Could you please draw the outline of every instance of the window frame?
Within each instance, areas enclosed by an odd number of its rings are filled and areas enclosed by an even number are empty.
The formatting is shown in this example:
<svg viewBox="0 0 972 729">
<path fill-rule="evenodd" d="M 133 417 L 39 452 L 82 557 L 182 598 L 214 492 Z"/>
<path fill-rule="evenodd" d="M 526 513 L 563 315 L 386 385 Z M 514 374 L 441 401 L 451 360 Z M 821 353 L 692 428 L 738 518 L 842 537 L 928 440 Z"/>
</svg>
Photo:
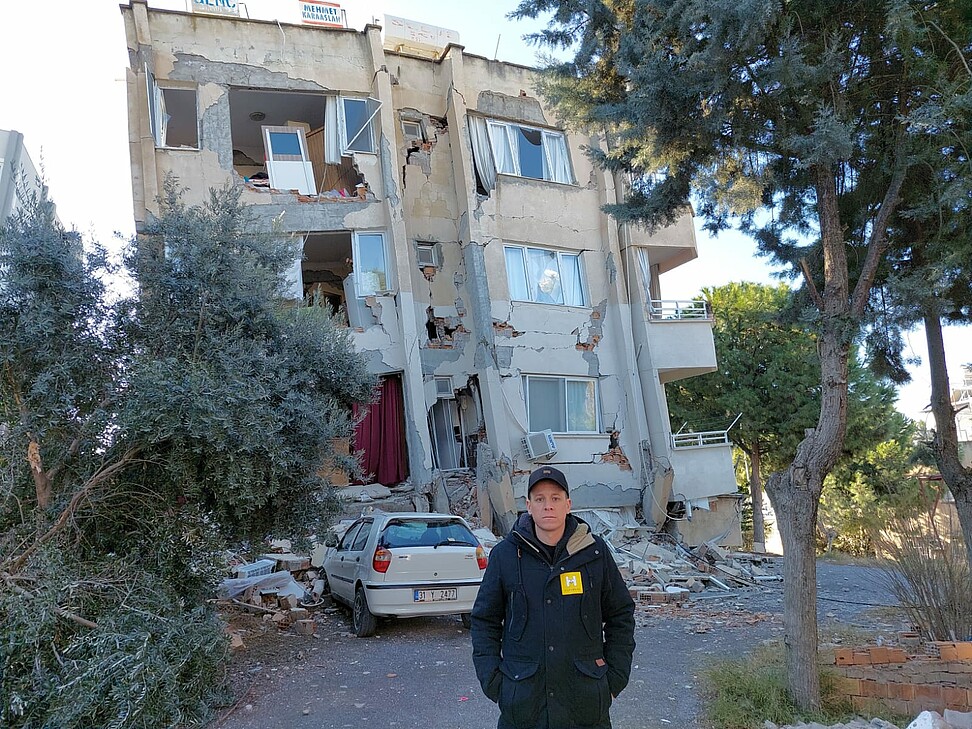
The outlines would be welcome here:
<svg viewBox="0 0 972 729">
<path fill-rule="evenodd" d="M 486 118 L 487 135 L 496 173 L 558 184 L 577 186 L 576 177 L 574 173 L 566 133 L 562 131 L 509 121 Z M 523 174 L 521 164 L 517 134 L 521 129 L 540 133 L 541 139 L 540 146 L 545 176 L 537 177 Z M 559 180 L 555 178 L 553 161 L 550 148 L 551 140 L 558 140 L 562 145 L 566 162 L 567 180 Z M 500 134 L 504 138 L 513 170 L 502 170 L 496 146 L 496 139 Z"/>
<path fill-rule="evenodd" d="M 343 156 L 349 156 L 355 154 L 377 154 L 376 131 L 374 121 L 380 110 L 382 105 L 380 101 L 369 96 L 348 96 L 342 95 L 337 98 L 340 106 L 338 115 L 341 147 Z M 349 134 L 347 115 L 347 102 L 363 103 L 367 114 L 369 101 L 376 105 L 365 122 L 357 132 L 349 138 Z M 367 129 L 368 135 L 369 149 L 352 149 L 351 144 L 359 142 Z"/>
<path fill-rule="evenodd" d="M 177 81 L 169 82 L 164 79 L 161 83 L 148 68 L 145 63 L 146 84 L 150 131 L 157 149 L 192 151 L 200 151 L 201 143 L 198 86 Z M 193 120 L 196 132 L 194 146 L 174 146 L 167 143 L 167 132 L 169 121 L 172 117 L 166 110 L 165 91 L 188 92 L 193 93 L 194 105 Z"/>
<path fill-rule="evenodd" d="M 557 430 L 551 429 L 554 434 L 563 435 L 593 435 L 602 434 L 602 426 L 600 408 L 599 378 L 564 375 L 536 374 L 523 374 L 522 379 L 524 402 L 527 413 L 528 432 L 541 432 L 544 428 L 534 429 L 530 411 L 530 380 L 534 379 L 553 380 L 559 380 L 561 384 L 559 391 L 560 402 L 558 403 L 563 409 L 565 430 Z M 594 401 L 593 406 L 595 419 L 594 430 L 588 430 L 570 429 L 569 414 L 567 396 L 567 386 L 568 382 L 580 382 L 586 384 L 593 384 Z"/>
<path fill-rule="evenodd" d="M 507 283 L 511 301 L 530 303 L 539 303 L 558 306 L 590 308 L 590 295 L 586 281 L 587 275 L 581 251 L 569 251 L 545 247 L 514 243 L 504 243 L 504 264 L 507 270 Z M 534 295 L 529 275 L 528 251 L 533 250 L 556 254 L 557 264 L 557 274 L 561 283 L 561 297 L 565 300 L 561 303 L 538 301 Z M 581 293 L 581 303 L 567 303 L 564 294 L 563 279 L 563 257 L 576 258 L 578 275 Z M 532 298 L 515 298 L 511 283 L 509 261 L 506 252 L 519 249 L 523 268 L 522 273 L 527 286 L 527 295 Z"/>
<path fill-rule="evenodd" d="M 352 271 L 354 279 L 356 297 L 360 299 L 378 295 L 382 292 L 392 291 L 393 287 L 389 256 L 386 237 L 383 231 L 353 231 L 352 240 Z M 385 288 L 365 291 L 361 284 L 363 271 L 360 270 L 359 264 L 362 258 L 360 250 L 360 244 L 361 238 L 366 236 L 378 236 L 381 240 L 381 245 L 384 268 L 385 282 Z"/>
</svg>

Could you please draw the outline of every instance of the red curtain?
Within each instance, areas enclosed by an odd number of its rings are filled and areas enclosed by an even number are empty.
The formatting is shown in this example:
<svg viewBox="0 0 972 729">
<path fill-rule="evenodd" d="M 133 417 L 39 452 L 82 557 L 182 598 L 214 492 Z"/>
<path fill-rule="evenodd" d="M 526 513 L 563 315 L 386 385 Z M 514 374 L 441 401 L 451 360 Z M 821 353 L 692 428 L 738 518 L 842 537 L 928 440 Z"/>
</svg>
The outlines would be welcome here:
<svg viewBox="0 0 972 729">
<path fill-rule="evenodd" d="M 379 386 L 377 401 L 371 404 L 365 417 L 356 427 L 354 437 L 354 449 L 358 454 L 366 483 L 377 482 L 387 486 L 396 485 L 407 479 L 408 471 L 404 426 L 404 407 L 401 380 L 396 376 L 383 378 Z M 359 412 L 356 405 L 355 416 Z"/>
</svg>

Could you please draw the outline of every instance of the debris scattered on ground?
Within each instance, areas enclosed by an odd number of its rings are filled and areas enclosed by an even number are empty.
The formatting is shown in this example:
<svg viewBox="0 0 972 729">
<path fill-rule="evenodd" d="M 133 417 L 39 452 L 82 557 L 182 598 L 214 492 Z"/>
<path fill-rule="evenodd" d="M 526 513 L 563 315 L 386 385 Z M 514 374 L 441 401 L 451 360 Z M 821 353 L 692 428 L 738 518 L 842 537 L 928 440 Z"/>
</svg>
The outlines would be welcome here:
<svg viewBox="0 0 972 729">
<path fill-rule="evenodd" d="M 830 726 L 820 724 L 815 722 L 807 724 L 802 722 L 794 725 L 779 726 L 772 722 L 767 720 L 764 725 L 764 729 L 898 729 L 897 726 L 881 719 L 876 718 L 871 720 L 861 719 L 855 719 L 850 722 L 841 724 L 837 724 Z"/>
</svg>

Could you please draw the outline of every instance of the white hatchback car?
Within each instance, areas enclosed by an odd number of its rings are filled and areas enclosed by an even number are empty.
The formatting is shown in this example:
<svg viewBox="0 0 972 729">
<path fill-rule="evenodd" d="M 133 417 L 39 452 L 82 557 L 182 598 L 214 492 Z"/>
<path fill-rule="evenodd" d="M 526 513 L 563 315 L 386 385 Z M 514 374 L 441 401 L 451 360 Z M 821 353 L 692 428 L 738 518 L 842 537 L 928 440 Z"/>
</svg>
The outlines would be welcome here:
<svg viewBox="0 0 972 729">
<path fill-rule="evenodd" d="M 404 617 L 459 614 L 467 627 L 471 609 L 476 598 L 487 562 L 486 552 L 463 518 L 447 514 L 431 513 L 391 513 L 377 512 L 362 517 L 353 523 L 325 558 L 323 566 L 333 599 L 351 607 L 353 631 L 360 637 L 373 635 L 378 616 Z"/>
</svg>

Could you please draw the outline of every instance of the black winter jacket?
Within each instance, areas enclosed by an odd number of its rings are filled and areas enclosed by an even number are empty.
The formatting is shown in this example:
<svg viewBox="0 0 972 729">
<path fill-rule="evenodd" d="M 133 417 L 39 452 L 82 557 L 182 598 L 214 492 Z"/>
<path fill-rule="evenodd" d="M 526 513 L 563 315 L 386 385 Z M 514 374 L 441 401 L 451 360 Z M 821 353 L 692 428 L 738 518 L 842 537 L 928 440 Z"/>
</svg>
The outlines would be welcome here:
<svg viewBox="0 0 972 729">
<path fill-rule="evenodd" d="M 601 538 L 592 534 L 587 524 L 569 513 L 564 536 L 555 549 L 553 565 L 548 560 L 535 535 L 533 520 L 527 513 L 520 517 L 512 532 L 491 551 L 489 561 L 471 616 L 473 659 L 477 675 L 486 696 L 499 704 L 501 714 L 497 729 L 610 729 L 609 706 L 628 683 L 634 646 L 634 604 L 612 556 Z"/>
</svg>

